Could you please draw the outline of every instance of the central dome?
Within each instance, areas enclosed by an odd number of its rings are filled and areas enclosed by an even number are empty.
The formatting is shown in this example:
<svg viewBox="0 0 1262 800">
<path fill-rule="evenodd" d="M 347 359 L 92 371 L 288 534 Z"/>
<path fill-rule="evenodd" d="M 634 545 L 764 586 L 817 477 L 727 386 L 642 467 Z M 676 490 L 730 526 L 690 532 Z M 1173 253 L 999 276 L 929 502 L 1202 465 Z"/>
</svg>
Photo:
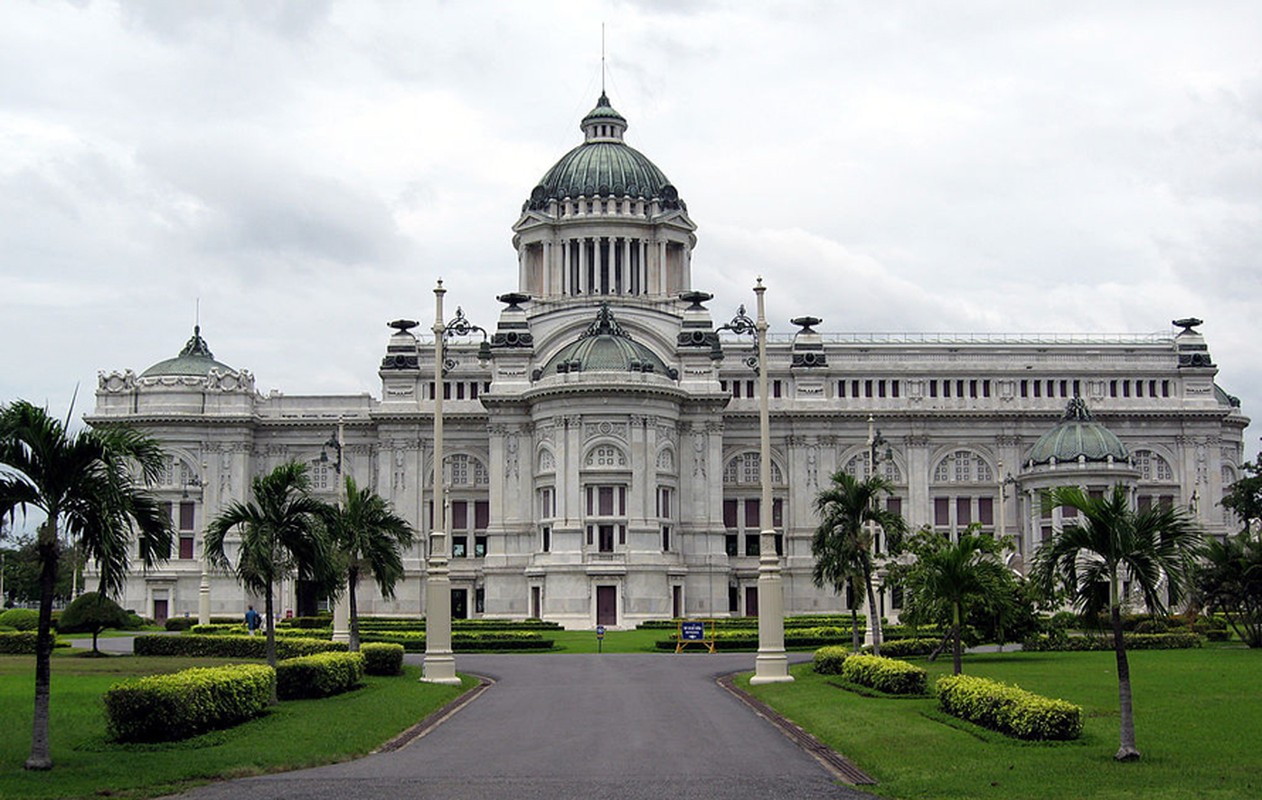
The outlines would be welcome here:
<svg viewBox="0 0 1262 800">
<path fill-rule="evenodd" d="M 549 202 L 581 197 L 628 197 L 647 200 L 661 199 L 665 207 L 683 207 L 677 191 L 662 171 L 641 153 L 625 144 L 622 138 L 628 122 L 610 104 L 603 91 L 596 106 L 582 121 L 581 127 L 585 134 L 585 142 L 567 153 L 546 173 L 532 192 L 526 209 L 544 209 Z"/>
<path fill-rule="evenodd" d="M 197 377 L 206 377 L 213 368 L 225 372 L 232 372 L 232 368 L 215 359 L 206 342 L 200 335 L 200 326 L 195 326 L 193 335 L 176 357 L 159 362 L 146 369 L 140 377 L 184 376 Z"/>
<path fill-rule="evenodd" d="M 1069 403 L 1061 421 L 1037 440 L 1027 459 L 1027 464 L 1070 463 L 1082 459 L 1087 462 L 1124 462 L 1130 458 L 1124 445 L 1108 428 L 1092 419 L 1084 401 L 1075 397 Z"/>
</svg>

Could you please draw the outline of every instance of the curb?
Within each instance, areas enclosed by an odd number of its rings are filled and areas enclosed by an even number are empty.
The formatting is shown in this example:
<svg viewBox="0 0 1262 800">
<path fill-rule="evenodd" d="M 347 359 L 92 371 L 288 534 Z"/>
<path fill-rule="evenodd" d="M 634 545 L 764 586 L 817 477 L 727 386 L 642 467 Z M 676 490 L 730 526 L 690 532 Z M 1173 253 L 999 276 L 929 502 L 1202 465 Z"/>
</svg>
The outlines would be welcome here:
<svg viewBox="0 0 1262 800">
<path fill-rule="evenodd" d="M 426 735 L 478 698 L 481 694 L 494 685 L 495 681 L 487 677 L 470 673 L 466 673 L 479 680 L 479 685 L 453 700 L 415 725 L 404 731 L 374 750 L 371 754 L 394 752 L 403 748 Z"/>
</svg>

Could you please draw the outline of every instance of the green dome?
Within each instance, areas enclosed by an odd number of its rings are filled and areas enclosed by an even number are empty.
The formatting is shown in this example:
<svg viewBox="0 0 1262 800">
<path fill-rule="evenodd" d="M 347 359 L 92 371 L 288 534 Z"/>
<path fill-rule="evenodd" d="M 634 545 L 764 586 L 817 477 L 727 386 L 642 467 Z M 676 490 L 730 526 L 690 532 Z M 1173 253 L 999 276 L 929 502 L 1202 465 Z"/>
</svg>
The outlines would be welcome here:
<svg viewBox="0 0 1262 800">
<path fill-rule="evenodd" d="M 1030 465 L 1049 464 L 1054 459 L 1057 463 L 1076 462 L 1081 456 L 1086 462 L 1128 461 L 1129 454 L 1122 442 L 1104 425 L 1093 420 L 1084 401 L 1075 397 L 1069 402 L 1065 414 L 1060 422 L 1036 441 L 1027 460 Z"/>
<path fill-rule="evenodd" d="M 596 107 L 583 119 L 581 126 L 585 134 L 585 142 L 564 155 L 543 177 L 533 191 L 524 208 L 538 210 L 546 207 L 549 201 L 558 201 L 566 198 L 624 196 L 645 200 L 660 199 L 665 208 L 686 208 L 664 173 L 643 154 L 625 144 L 621 139 L 627 125 L 625 118 L 610 106 L 607 96 L 602 93 Z"/>
<path fill-rule="evenodd" d="M 218 369 L 225 372 L 232 371 L 232 368 L 214 359 L 213 355 L 204 339 L 200 335 L 200 326 L 195 326 L 193 335 L 176 357 L 156 363 L 144 371 L 140 377 L 176 376 L 191 376 L 204 377 L 208 375 L 211 369 Z"/>
<path fill-rule="evenodd" d="M 677 378 L 677 370 L 669 367 L 649 348 L 632 340 L 616 321 L 607 304 L 602 304 L 596 319 L 576 341 L 564 347 L 551 358 L 540 372 L 539 377 L 561 374 L 597 371 L 655 373 L 673 379 Z"/>
</svg>

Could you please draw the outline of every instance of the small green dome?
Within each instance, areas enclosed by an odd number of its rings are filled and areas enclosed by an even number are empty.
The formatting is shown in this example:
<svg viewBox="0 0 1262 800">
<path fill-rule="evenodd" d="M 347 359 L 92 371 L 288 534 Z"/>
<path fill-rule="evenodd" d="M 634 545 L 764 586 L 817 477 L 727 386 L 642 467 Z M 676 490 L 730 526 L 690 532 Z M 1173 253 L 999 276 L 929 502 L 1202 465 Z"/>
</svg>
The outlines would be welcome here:
<svg viewBox="0 0 1262 800">
<path fill-rule="evenodd" d="M 595 108 L 580 122 L 586 141 L 564 155 L 542 178 L 533 190 L 524 208 L 538 210 L 546 207 L 549 201 L 559 201 L 566 198 L 624 196 L 646 200 L 659 199 L 664 208 L 686 208 L 674 187 L 662 171 L 640 152 L 624 143 L 623 135 L 627 126 L 627 120 L 611 106 L 603 91 Z"/>
<path fill-rule="evenodd" d="M 632 340 L 616 321 L 607 304 L 602 304 L 595 320 L 576 341 L 564 347 L 551 357 L 539 374 L 539 378 L 559 374 L 600 371 L 654 373 L 673 379 L 677 379 L 678 371 L 667 366 L 660 357 L 649 348 Z"/>
<path fill-rule="evenodd" d="M 204 377 L 208 375 L 211 369 L 218 369 L 225 372 L 233 371 L 231 367 L 215 360 L 206 342 L 200 335 L 200 326 L 195 326 L 193 335 L 176 357 L 156 363 L 144 371 L 140 377 L 176 376 L 191 376 Z"/>
<path fill-rule="evenodd" d="M 1129 453 L 1118 437 L 1102 424 L 1093 420 L 1085 403 L 1081 398 L 1074 397 L 1069 403 L 1061 421 L 1036 441 L 1027 459 L 1027 463 L 1033 465 L 1049 464 L 1054 459 L 1056 463 L 1077 462 L 1080 456 L 1088 462 L 1123 462 L 1129 459 Z"/>
</svg>

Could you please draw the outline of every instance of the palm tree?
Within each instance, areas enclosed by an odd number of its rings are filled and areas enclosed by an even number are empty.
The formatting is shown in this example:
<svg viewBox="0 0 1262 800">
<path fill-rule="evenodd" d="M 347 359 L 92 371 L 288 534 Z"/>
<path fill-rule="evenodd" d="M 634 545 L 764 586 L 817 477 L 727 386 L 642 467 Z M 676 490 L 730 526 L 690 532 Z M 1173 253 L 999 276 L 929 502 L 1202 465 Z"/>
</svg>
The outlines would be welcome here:
<svg viewBox="0 0 1262 800">
<path fill-rule="evenodd" d="M 1225 615 L 1230 626 L 1248 647 L 1255 648 L 1262 647 L 1262 538 L 1247 529 L 1223 540 L 1213 540 L 1207 546 L 1204 560 L 1197 571 L 1197 589 L 1208 607 Z"/>
<path fill-rule="evenodd" d="M 1140 758 L 1135 741 L 1130 673 L 1121 622 L 1122 597 L 1120 583 L 1125 578 L 1139 591 L 1149 610 L 1161 614 L 1167 607 L 1166 596 L 1171 604 L 1178 603 L 1187 587 L 1201 543 L 1200 533 L 1187 510 L 1161 506 L 1142 511 L 1133 510 L 1126 488 L 1119 485 L 1101 497 L 1090 497 L 1077 487 L 1060 487 L 1043 496 L 1046 509 L 1061 506 L 1078 510 L 1077 522 L 1065 527 L 1040 546 L 1033 561 L 1032 574 L 1047 593 L 1062 586 L 1077 608 L 1093 617 L 1107 609 L 1111 620 L 1119 686 L 1120 724 L 1120 747 L 1114 758 L 1122 762 Z"/>
<path fill-rule="evenodd" d="M 156 441 L 133 429 L 119 425 L 69 433 L 67 424 L 49 416 L 46 410 L 20 400 L 0 408 L 0 492 L 0 514 L 13 518 L 16 509 L 38 508 L 47 518 L 37 531 L 40 606 L 37 639 L 34 716 L 31 754 L 25 765 L 28 769 L 51 769 L 52 763 L 49 746 L 50 659 L 54 642 L 51 633 L 51 614 L 60 554 L 66 546 L 78 546 L 85 557 L 95 562 L 100 570 L 100 592 L 120 591 L 129 565 L 131 534 L 137 533 L 139 557 L 147 568 L 168 557 L 173 538 L 171 519 L 143 488 L 156 480 L 165 456 Z"/>
<path fill-rule="evenodd" d="M 309 493 L 309 478 L 306 465 L 292 460 L 253 480 L 251 501 L 230 503 L 206 528 L 206 555 L 214 565 L 231 571 L 247 590 L 265 596 L 266 656 L 269 665 L 276 666 L 275 636 L 272 621 L 274 617 L 274 588 L 279 581 L 296 573 L 300 581 L 324 577 L 331 566 L 324 521 L 329 518 L 329 507 Z M 227 535 L 236 528 L 240 536 L 234 567 L 225 549 Z M 276 702 L 274 685 L 272 703 Z"/>
<path fill-rule="evenodd" d="M 916 560 L 904 569 L 901 578 L 909 605 L 917 616 L 946 622 L 950 628 L 953 657 L 953 673 L 959 675 L 962 670 L 961 624 L 970 607 L 986 606 L 996 613 L 1004 613 L 1013 596 L 1013 576 L 1001 561 L 1001 553 L 1006 543 L 971 527 L 952 542 L 949 538 L 931 530 L 922 531 L 908 545 Z"/>
<path fill-rule="evenodd" d="M 357 587 L 361 574 L 368 573 L 374 577 L 384 598 L 392 597 L 394 586 L 403 576 L 402 552 L 412 545 L 416 533 L 407 521 L 393 512 L 386 500 L 368 488 L 359 489 L 352 476 L 345 476 L 345 502 L 332 516 L 328 526 L 332 542 L 344 561 L 350 616 L 350 631 L 349 650 L 356 651 L 360 648 L 357 600 Z"/>
<path fill-rule="evenodd" d="M 827 582 L 838 588 L 849 576 L 861 577 L 865 588 L 872 628 L 874 654 L 880 654 L 881 630 L 873 583 L 873 532 L 870 523 L 880 526 L 886 532 L 888 551 L 898 552 L 906 525 L 900 514 L 881 508 L 877 502 L 881 494 L 892 494 L 892 484 L 880 475 L 871 475 L 862 482 L 843 469 L 831 476 L 831 487 L 820 492 L 814 505 L 821 518 L 812 541 L 812 553 L 816 561 L 812 578 L 818 587 Z"/>
</svg>

